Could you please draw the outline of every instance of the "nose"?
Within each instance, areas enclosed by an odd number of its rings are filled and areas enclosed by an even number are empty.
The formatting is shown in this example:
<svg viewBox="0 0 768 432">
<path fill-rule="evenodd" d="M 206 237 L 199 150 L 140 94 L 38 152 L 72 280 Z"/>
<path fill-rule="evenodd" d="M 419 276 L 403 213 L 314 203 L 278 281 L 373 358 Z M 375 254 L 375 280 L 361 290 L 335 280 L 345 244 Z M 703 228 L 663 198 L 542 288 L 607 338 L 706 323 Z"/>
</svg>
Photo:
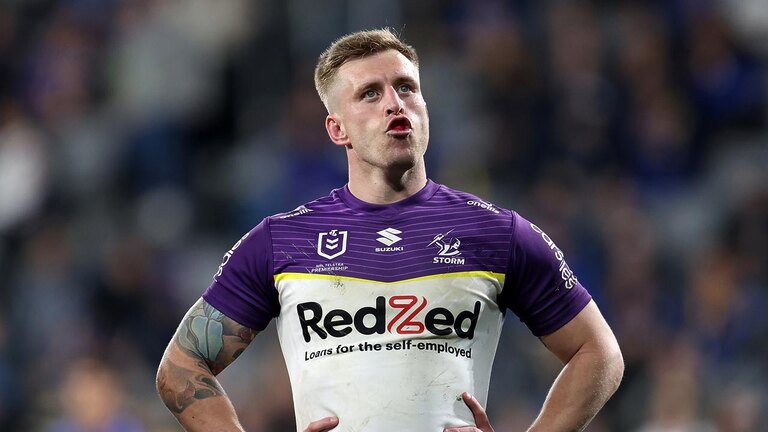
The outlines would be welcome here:
<svg viewBox="0 0 768 432">
<path fill-rule="evenodd" d="M 386 114 L 389 115 L 402 113 L 404 106 L 402 99 L 394 87 L 390 86 L 385 89 L 384 99 L 386 108 Z"/>
</svg>

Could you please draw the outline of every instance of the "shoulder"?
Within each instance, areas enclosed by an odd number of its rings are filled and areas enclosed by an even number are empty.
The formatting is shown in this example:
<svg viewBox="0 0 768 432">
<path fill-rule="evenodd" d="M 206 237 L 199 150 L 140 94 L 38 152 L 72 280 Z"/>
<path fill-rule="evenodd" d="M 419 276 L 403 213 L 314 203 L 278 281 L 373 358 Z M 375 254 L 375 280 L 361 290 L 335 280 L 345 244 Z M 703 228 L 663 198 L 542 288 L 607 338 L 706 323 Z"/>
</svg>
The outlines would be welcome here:
<svg viewBox="0 0 768 432">
<path fill-rule="evenodd" d="M 313 229 L 312 225 L 318 223 L 317 214 L 328 219 L 330 212 L 334 212 L 339 207 L 337 189 L 328 195 L 301 205 L 292 210 L 265 217 L 248 231 L 226 252 L 215 276 L 214 282 L 231 267 L 246 269 L 263 268 L 263 264 L 269 268 L 272 264 L 272 252 L 276 242 L 289 242 L 297 236 L 302 236 Z M 267 274 L 272 272 L 261 272 Z"/>
<path fill-rule="evenodd" d="M 227 253 L 229 256 L 239 249 L 243 250 L 258 249 L 265 245 L 270 244 L 274 229 L 285 226 L 298 225 L 290 222 L 298 222 L 311 220 L 314 215 L 326 213 L 333 210 L 335 203 L 339 200 L 335 197 L 336 189 L 328 195 L 301 205 L 292 210 L 268 216 L 263 219 L 244 234 Z"/>
<path fill-rule="evenodd" d="M 506 208 L 501 207 L 488 200 L 471 193 L 451 188 L 441 184 L 435 195 L 436 200 L 452 207 L 456 210 L 462 213 L 475 214 L 479 216 L 484 216 L 489 219 L 504 221 L 511 224 L 516 217 L 516 212 Z"/>
<path fill-rule="evenodd" d="M 338 193 L 339 189 L 334 189 L 330 194 L 300 205 L 292 210 L 272 215 L 264 219 L 263 223 L 269 226 L 289 222 L 313 219 L 319 216 L 327 216 L 330 214 L 342 212 L 346 208 L 340 198 Z"/>
</svg>

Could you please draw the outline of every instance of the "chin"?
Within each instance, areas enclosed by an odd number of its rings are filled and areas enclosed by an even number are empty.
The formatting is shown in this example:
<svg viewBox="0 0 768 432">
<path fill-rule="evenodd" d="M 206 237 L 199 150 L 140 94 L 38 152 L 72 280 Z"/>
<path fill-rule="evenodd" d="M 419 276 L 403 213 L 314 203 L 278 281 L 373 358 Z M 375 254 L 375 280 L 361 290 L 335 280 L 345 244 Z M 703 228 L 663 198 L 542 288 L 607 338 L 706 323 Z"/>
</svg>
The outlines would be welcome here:
<svg viewBox="0 0 768 432">
<path fill-rule="evenodd" d="M 405 158 L 393 160 L 388 163 L 386 168 L 400 172 L 404 172 L 409 170 L 417 166 L 418 161 L 411 157 Z"/>
</svg>

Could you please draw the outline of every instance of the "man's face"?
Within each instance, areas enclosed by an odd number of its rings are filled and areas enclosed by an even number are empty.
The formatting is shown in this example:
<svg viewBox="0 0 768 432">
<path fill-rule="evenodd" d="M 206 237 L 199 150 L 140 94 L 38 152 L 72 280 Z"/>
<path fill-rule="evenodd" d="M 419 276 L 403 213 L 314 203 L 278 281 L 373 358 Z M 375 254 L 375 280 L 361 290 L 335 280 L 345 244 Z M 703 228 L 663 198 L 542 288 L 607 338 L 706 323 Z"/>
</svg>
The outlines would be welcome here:
<svg viewBox="0 0 768 432">
<path fill-rule="evenodd" d="M 329 91 L 329 115 L 325 123 L 333 142 L 349 147 L 350 168 L 366 170 L 376 169 L 393 170 L 407 170 L 422 162 L 428 144 L 429 130 L 427 107 L 421 92 L 418 70 L 414 64 L 396 50 L 389 50 L 374 55 L 350 61 L 340 67 Z"/>
</svg>

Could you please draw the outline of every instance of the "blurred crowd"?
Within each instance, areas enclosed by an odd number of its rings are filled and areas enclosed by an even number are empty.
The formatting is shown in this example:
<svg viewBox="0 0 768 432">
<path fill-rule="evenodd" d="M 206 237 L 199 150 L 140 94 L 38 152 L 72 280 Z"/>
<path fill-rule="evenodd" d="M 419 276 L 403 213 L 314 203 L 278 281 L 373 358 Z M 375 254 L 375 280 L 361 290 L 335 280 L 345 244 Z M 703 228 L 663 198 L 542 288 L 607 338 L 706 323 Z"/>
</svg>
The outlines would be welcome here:
<svg viewBox="0 0 768 432">
<path fill-rule="evenodd" d="M 459 1 L 303 0 L 0 0 L 0 431 L 97 432 L 172 431 L 180 429 L 154 393 L 154 373 L 164 348 L 183 314 L 209 284 L 223 254 L 246 231 L 266 216 L 293 208 L 346 183 L 345 155 L 328 141 L 323 126 L 324 110 L 313 89 L 312 74 L 316 57 L 335 38 L 350 31 L 390 25 L 420 52 L 422 84 L 431 115 L 431 143 L 427 158 L 429 177 L 519 212 L 546 230 L 566 253 L 572 268 L 596 299 L 620 340 L 627 364 L 625 383 L 588 430 L 652 432 L 744 432 L 768 430 L 768 61 L 768 9 L 762 0 L 569 1 L 505 0 Z M 533 419 L 560 365 L 510 313 L 496 359 L 488 409 L 497 431 L 521 431 Z M 221 377 L 248 431 L 293 431 L 292 400 L 273 325 Z"/>
</svg>

